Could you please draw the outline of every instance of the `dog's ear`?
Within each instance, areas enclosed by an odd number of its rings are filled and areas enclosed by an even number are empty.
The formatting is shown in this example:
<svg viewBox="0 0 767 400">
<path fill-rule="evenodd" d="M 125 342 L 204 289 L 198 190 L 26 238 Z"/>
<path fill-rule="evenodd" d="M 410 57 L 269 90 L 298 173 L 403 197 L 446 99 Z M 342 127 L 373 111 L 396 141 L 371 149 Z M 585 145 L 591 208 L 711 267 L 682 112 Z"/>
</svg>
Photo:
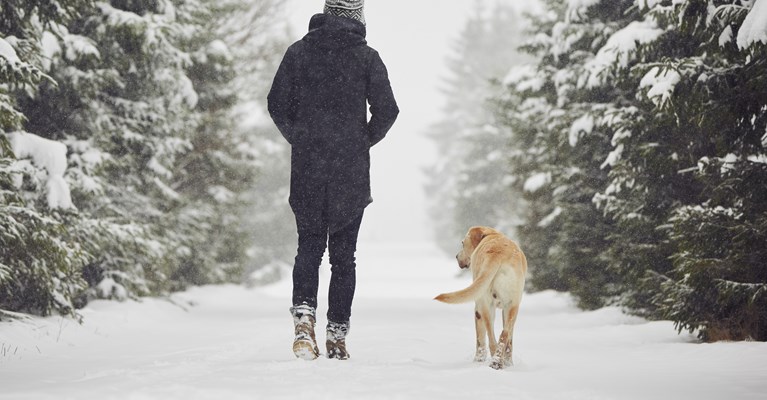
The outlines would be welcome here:
<svg viewBox="0 0 767 400">
<path fill-rule="evenodd" d="M 469 236 L 472 246 L 472 248 L 476 248 L 485 237 L 487 236 L 484 231 L 481 227 L 475 227 L 470 229 Z"/>
</svg>

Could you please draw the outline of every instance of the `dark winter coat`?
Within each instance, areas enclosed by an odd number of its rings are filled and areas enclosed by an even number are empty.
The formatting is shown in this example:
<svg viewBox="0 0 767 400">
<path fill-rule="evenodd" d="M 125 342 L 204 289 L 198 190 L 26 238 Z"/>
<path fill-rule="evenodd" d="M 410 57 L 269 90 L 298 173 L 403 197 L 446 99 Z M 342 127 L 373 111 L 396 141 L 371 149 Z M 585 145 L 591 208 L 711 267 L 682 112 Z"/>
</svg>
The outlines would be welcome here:
<svg viewBox="0 0 767 400">
<path fill-rule="evenodd" d="M 319 13 L 311 18 L 308 35 L 288 48 L 276 75 L 268 98 L 270 115 L 284 137 L 292 145 L 290 204 L 296 216 L 299 230 L 319 227 L 324 215 L 332 234 L 360 215 L 372 200 L 370 190 L 370 147 L 382 140 L 393 124 L 399 112 L 390 84 L 386 68 L 378 53 L 366 44 L 366 27 L 356 20 Z M 371 118 L 368 122 L 367 106 L 369 102 Z"/>
</svg>

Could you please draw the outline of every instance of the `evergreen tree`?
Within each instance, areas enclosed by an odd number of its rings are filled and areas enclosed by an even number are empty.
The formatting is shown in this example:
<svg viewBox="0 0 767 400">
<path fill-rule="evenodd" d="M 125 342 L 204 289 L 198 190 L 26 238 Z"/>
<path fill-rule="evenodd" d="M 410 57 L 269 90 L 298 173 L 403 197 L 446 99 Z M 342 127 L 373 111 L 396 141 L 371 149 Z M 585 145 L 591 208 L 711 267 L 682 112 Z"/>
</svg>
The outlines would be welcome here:
<svg viewBox="0 0 767 400">
<path fill-rule="evenodd" d="M 287 180 L 274 181 L 275 171 L 271 170 L 279 165 L 276 155 L 260 151 L 268 137 L 277 134 L 267 117 L 258 122 L 265 126 L 254 129 L 237 122 L 248 119 L 245 112 L 265 115 L 265 103 L 257 101 L 265 98 L 269 80 L 279 60 L 281 40 L 276 37 L 281 31 L 274 26 L 281 16 L 279 3 L 267 0 L 246 3 L 238 0 L 206 1 L 206 11 L 197 17 L 203 24 L 203 29 L 190 41 L 190 45 L 200 47 L 192 56 L 194 63 L 189 75 L 200 97 L 196 110 L 203 116 L 192 140 L 192 149 L 180 160 L 185 169 L 174 185 L 191 200 L 179 214 L 193 220 L 191 235 L 196 242 L 178 273 L 183 280 L 196 284 L 225 281 L 240 281 L 244 275 L 275 259 L 286 258 L 287 244 L 293 242 L 287 231 L 280 232 L 270 227 L 290 225 L 283 219 L 273 224 L 269 223 L 280 218 L 281 203 L 267 204 L 269 199 L 279 194 L 279 189 L 286 187 Z M 261 220 L 252 217 L 260 213 Z M 260 228 L 270 234 L 261 234 Z"/>
<path fill-rule="evenodd" d="M 426 188 L 433 194 L 431 209 L 438 244 L 448 253 L 455 252 L 457 237 L 461 237 L 472 225 L 489 225 L 508 232 L 511 228 L 515 200 L 511 199 L 507 186 L 509 179 L 504 157 L 507 139 L 495 126 L 494 117 L 489 108 L 489 101 L 499 91 L 496 82 L 500 81 L 511 66 L 525 62 L 527 57 L 513 49 L 522 44 L 523 27 L 519 22 L 519 14 L 513 6 L 498 2 L 489 5 L 481 1 L 475 1 L 474 14 L 468 19 L 453 46 L 453 53 L 447 64 L 452 75 L 446 80 L 443 92 L 447 97 L 444 119 L 431 128 L 429 134 L 437 144 L 441 158 L 429 171 L 430 181 Z"/>
<path fill-rule="evenodd" d="M 693 1 L 679 2 L 670 6 L 649 2 L 641 7 L 647 15 L 655 18 L 666 33 L 644 51 L 649 61 L 632 69 L 634 80 L 639 79 L 639 113 L 646 124 L 631 127 L 636 134 L 633 138 L 625 138 L 622 175 L 636 179 L 650 199 L 665 198 L 661 201 L 652 201 L 663 220 L 656 230 L 664 235 L 665 246 L 671 249 L 673 265 L 668 271 L 652 271 L 644 281 L 654 295 L 650 300 L 660 317 L 672 319 L 680 330 L 697 331 L 703 340 L 767 340 L 767 258 L 765 222 L 767 218 L 767 150 L 765 136 L 767 124 L 767 62 L 766 43 L 753 32 L 767 32 L 767 3 L 731 0 L 706 3 Z M 657 159 L 656 167 L 643 173 L 638 167 L 640 156 Z M 651 146 L 660 141 L 661 147 Z"/>
<path fill-rule="evenodd" d="M 180 156 L 179 165 L 183 168 L 174 174 L 172 185 L 185 199 L 172 210 L 177 219 L 176 226 L 183 229 L 184 242 L 190 244 L 173 279 L 184 283 L 201 284 L 239 279 L 240 266 L 237 261 L 243 254 L 243 250 L 234 244 L 243 236 L 238 228 L 238 213 L 234 211 L 238 198 L 238 188 L 247 185 L 255 171 L 238 151 L 238 143 L 233 140 L 231 110 L 237 100 L 236 92 L 231 85 L 235 72 L 229 47 L 217 36 L 217 28 L 232 13 L 222 9 L 218 2 L 205 2 L 207 7 L 191 11 L 187 18 L 201 25 L 194 35 L 185 39 L 183 45 L 189 51 L 192 64 L 187 68 L 189 77 L 198 97 L 195 110 L 201 117 L 190 139 L 190 149 Z"/>
<path fill-rule="evenodd" d="M 180 47 L 181 42 L 195 32 L 195 26 L 184 18 L 190 9 L 198 9 L 199 3 L 191 1 L 180 2 L 178 7 L 171 1 L 102 1 L 71 23 L 52 26 L 50 32 L 55 38 L 49 50 L 51 75 L 58 84 L 43 85 L 38 93 L 28 98 L 25 106 L 30 121 L 26 127 L 41 136 L 64 141 L 71 151 L 69 175 L 75 201 L 82 214 L 79 222 L 72 225 L 72 233 L 95 258 L 85 267 L 84 276 L 93 287 L 88 296 L 123 298 L 127 295 L 158 293 L 171 289 L 170 278 L 188 249 L 183 239 L 184 227 L 179 226 L 170 211 L 183 199 L 170 185 L 180 156 L 190 149 L 190 134 L 198 123 L 199 116 L 191 113 L 199 98 L 184 70 L 191 65 L 190 54 Z"/>
<path fill-rule="evenodd" d="M 267 0 L 254 2 L 194 0 L 116 0 L 94 4 L 80 1 L 76 5 L 77 14 L 35 25 L 34 21 L 45 20 L 28 13 L 35 31 L 28 36 L 38 64 L 29 70 L 36 82 L 49 75 L 40 85 L 12 93 L 2 118 L 43 138 L 64 142 L 69 151 L 66 178 L 78 209 L 58 213 L 42 222 L 63 221 L 64 225 L 55 224 L 57 241 L 66 256 L 55 255 L 78 286 L 66 294 L 79 297 L 70 310 L 94 297 L 120 299 L 181 289 L 188 285 L 242 280 L 244 270 L 254 268 L 254 248 L 270 246 L 255 242 L 247 216 L 254 214 L 251 206 L 267 195 L 252 194 L 260 159 L 258 139 L 236 122 L 242 115 L 238 105 L 248 100 L 240 86 L 247 80 L 263 81 L 255 74 L 270 74 L 276 59 L 274 26 L 280 27 L 277 1 Z M 15 251 L 0 268 L 0 284 L 19 280 L 19 272 L 7 266 L 31 264 Z M 19 187 L 13 164 L 3 152 L 1 180 Z M 14 198 L 32 199 L 39 209 L 44 192 L 38 183 Z M 13 310 L 41 311 L 23 299 L 7 307 Z M 40 273 L 53 273 L 55 268 L 41 264 Z M 44 227 L 35 227 L 28 233 L 37 237 Z"/>
<path fill-rule="evenodd" d="M 617 102 L 626 92 L 620 87 L 605 89 L 588 86 L 588 63 L 609 38 L 610 33 L 617 31 L 627 24 L 628 17 L 622 12 L 626 2 L 610 2 L 597 8 L 590 7 L 590 3 L 548 1 L 547 6 L 550 12 L 532 23 L 536 28 L 534 39 L 524 47 L 540 60 L 537 65 L 513 69 L 506 81 L 508 92 L 501 97 L 497 113 L 511 140 L 513 150 L 508 154 L 512 172 L 518 178 L 511 187 L 516 196 L 526 200 L 523 217 L 524 222 L 519 228 L 520 238 L 530 259 L 531 284 L 534 289 L 553 289 L 571 291 L 584 308 L 596 308 L 612 301 L 618 293 L 618 278 L 614 269 L 609 268 L 606 253 L 615 224 L 594 207 L 592 198 L 607 183 L 607 174 L 599 166 L 610 150 L 610 125 L 614 123 L 611 102 Z"/>
<path fill-rule="evenodd" d="M 0 14 L 0 120 L 3 132 L 0 141 L 0 309 L 46 314 L 55 311 L 70 313 L 93 297 L 120 299 L 181 289 L 187 285 L 241 280 L 246 269 L 256 268 L 255 257 L 279 254 L 270 243 L 257 243 L 248 219 L 258 207 L 264 214 L 279 215 L 267 207 L 288 181 L 276 183 L 268 196 L 253 192 L 260 168 L 277 159 L 259 139 L 236 122 L 243 117 L 240 104 L 266 95 L 266 76 L 272 76 L 283 40 L 275 40 L 281 17 L 277 1 L 143 0 L 115 0 L 95 3 L 88 0 L 53 1 L 3 1 Z M 252 85 L 250 93 L 242 90 L 244 84 Z M 254 106 L 264 114 L 265 105 Z"/>
<path fill-rule="evenodd" d="M 41 66 L 44 61 L 41 39 L 43 30 L 52 25 L 76 18 L 79 10 L 89 5 L 90 1 L 74 0 L 70 1 L 5 1 L 0 8 L 0 128 L 4 132 L 0 137 L 0 315 L 10 315 L 3 311 L 28 311 L 45 315 L 55 312 L 72 314 L 75 308 L 74 299 L 86 287 L 79 272 L 90 257 L 77 243 L 71 240 L 63 223 L 70 211 L 58 208 L 68 208 L 70 203 L 66 186 L 61 175 L 66 164 L 66 150 L 61 144 L 48 141 L 22 131 L 24 123 L 28 118 L 18 106 L 17 94 L 35 90 L 42 80 L 51 81 Z"/>
<path fill-rule="evenodd" d="M 585 307 L 596 306 L 618 296 L 632 312 L 655 318 L 671 318 L 680 330 L 698 331 L 703 340 L 750 339 L 765 340 L 765 185 L 765 72 L 765 44 L 760 33 L 767 32 L 764 4 L 751 1 L 635 1 L 589 1 L 549 2 L 550 9 L 561 13 L 551 24 L 539 23 L 539 33 L 529 47 L 542 59 L 534 69 L 513 73 L 499 113 L 519 146 L 511 155 L 518 193 L 527 193 L 528 207 L 521 239 L 531 242 L 533 285 L 571 290 Z"/>
<path fill-rule="evenodd" d="M 288 202 L 290 171 L 290 148 L 268 115 L 266 98 L 278 66 L 290 42 L 289 28 L 284 14 L 283 3 L 270 0 L 250 2 L 248 8 L 235 13 L 231 24 L 223 24 L 230 29 L 226 36 L 233 51 L 234 63 L 238 72 L 234 82 L 238 89 L 239 104 L 234 111 L 234 120 L 239 121 L 236 127 L 237 136 L 249 144 L 249 153 L 255 164 L 256 175 L 250 179 L 254 181 L 243 194 L 244 200 L 240 222 L 244 224 L 250 244 L 248 251 L 250 262 L 245 271 L 248 275 L 255 270 L 279 264 L 290 263 L 295 255 L 296 237 L 295 220 Z M 276 279 L 279 269 L 271 275 Z M 236 4 L 238 0 L 230 0 Z"/>
</svg>

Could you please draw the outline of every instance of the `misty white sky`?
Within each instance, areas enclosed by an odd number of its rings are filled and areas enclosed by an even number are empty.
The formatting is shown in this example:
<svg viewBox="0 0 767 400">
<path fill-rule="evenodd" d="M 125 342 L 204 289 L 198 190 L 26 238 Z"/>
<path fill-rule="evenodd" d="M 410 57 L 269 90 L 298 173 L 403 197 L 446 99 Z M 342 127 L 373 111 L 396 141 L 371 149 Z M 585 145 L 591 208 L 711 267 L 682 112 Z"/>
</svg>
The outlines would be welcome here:
<svg viewBox="0 0 767 400">
<path fill-rule="evenodd" d="M 433 231 L 428 226 L 427 208 L 423 186 L 425 182 L 422 168 L 432 163 L 436 156 L 433 144 L 424 134 L 427 126 L 439 119 L 443 102 L 439 87 L 447 73 L 445 64 L 451 42 L 455 40 L 474 4 L 475 0 L 366 0 L 365 10 L 369 44 L 380 53 L 389 70 L 390 78 L 401 112 L 397 122 L 385 140 L 372 149 L 371 174 L 374 203 L 369 206 L 363 221 L 361 239 L 391 242 L 409 240 L 430 240 Z M 310 16 L 323 11 L 324 0 L 290 0 L 286 5 L 294 31 L 294 40 L 298 40 L 306 33 Z"/>
</svg>

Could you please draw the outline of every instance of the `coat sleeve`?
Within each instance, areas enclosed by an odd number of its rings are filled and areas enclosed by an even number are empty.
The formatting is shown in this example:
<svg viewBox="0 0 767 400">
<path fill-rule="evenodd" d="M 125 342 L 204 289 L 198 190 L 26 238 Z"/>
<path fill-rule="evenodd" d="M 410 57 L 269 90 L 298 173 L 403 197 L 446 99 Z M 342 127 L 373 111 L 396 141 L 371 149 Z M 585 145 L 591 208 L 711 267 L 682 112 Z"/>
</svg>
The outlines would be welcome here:
<svg viewBox="0 0 767 400">
<path fill-rule="evenodd" d="M 287 51 L 280 65 L 276 74 L 270 91 L 268 95 L 268 109 L 271 117 L 277 127 L 285 139 L 292 145 L 296 140 L 295 124 L 296 114 L 299 102 L 297 82 L 298 64 L 295 50 L 292 46 Z"/>
<path fill-rule="evenodd" d="M 387 70 L 379 54 L 375 51 L 373 51 L 370 67 L 367 95 L 370 106 L 371 119 L 368 124 L 368 133 L 372 147 L 383 139 L 393 125 L 399 113 L 399 109 L 395 100 L 388 76 Z"/>
</svg>

